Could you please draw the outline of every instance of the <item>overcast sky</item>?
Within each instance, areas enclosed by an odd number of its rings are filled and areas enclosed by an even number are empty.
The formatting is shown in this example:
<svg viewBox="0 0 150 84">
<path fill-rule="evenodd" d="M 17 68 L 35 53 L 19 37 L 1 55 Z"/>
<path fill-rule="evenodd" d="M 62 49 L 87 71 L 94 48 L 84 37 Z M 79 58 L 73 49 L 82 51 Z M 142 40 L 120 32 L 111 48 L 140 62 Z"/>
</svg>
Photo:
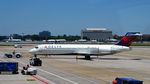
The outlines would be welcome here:
<svg viewBox="0 0 150 84">
<path fill-rule="evenodd" d="M 80 35 L 80 33 L 81 29 L 90 28 L 106 28 L 113 31 L 113 34 L 117 34 L 124 35 L 126 32 L 131 31 L 137 31 L 146 34 L 150 34 L 150 0 L 0 0 L 0 35 L 7 35 L 16 33 L 21 35 L 22 31 L 25 34 L 37 34 L 41 31 L 46 30 L 50 31 L 53 35 L 61 35 L 65 34 L 70 35 Z"/>
</svg>

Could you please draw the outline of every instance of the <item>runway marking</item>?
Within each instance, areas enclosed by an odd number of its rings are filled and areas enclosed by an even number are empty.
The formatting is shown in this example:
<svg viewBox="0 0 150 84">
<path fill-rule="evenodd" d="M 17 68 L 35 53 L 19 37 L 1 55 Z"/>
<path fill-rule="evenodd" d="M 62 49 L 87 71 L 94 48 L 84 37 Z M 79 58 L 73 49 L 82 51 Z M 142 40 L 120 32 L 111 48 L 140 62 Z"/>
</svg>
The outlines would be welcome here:
<svg viewBox="0 0 150 84">
<path fill-rule="evenodd" d="M 44 72 L 52 75 L 64 80 L 70 82 L 74 84 L 78 84 L 78 83 L 70 80 L 66 78 L 64 78 L 58 75 L 54 74 L 50 72 L 48 72 L 44 70 L 37 68 L 40 70 Z"/>
<path fill-rule="evenodd" d="M 72 81 L 68 79 L 55 74 L 50 72 L 46 71 L 36 67 L 38 69 L 39 69 L 39 70 L 52 75 L 64 80 L 70 82 L 74 84 L 79 84 L 76 82 Z M 26 65 L 25 63 L 21 62 L 20 61 L 21 64 Z M 14 58 L 14 60 L 15 60 L 15 59 Z"/>
<path fill-rule="evenodd" d="M 12 81 L 10 82 L 19 81 L 26 81 L 22 79 L 23 80 L 0 80 L 2 82 L 7 82 Z"/>
<path fill-rule="evenodd" d="M 94 81 L 82 77 L 80 77 L 73 74 L 70 75 L 76 76 L 76 78 L 79 78 L 89 82 L 88 81 L 94 84 L 99 84 L 100 83 L 94 82 Z M 72 84 L 80 84 L 76 82 Z M 43 67 L 44 65 L 42 65 Z M 50 73 L 49 71 L 48 73 Z M 68 80 L 70 80 L 68 79 Z M 37 68 L 37 67 L 36 68 Z M 38 68 L 39 69 L 39 68 Z M 45 72 L 45 71 L 44 72 Z M 46 72 L 47 73 L 47 72 Z M 53 73 L 52 73 L 53 74 Z M 69 74 L 70 74 L 70 73 Z M 56 75 L 56 74 L 55 74 Z M 74 82 L 74 81 L 73 81 Z"/>
<path fill-rule="evenodd" d="M 74 84 L 78 84 L 78 83 L 70 80 L 66 78 L 64 78 L 60 76 L 46 71 L 41 69 L 36 67 L 38 69 L 39 69 L 39 70 L 52 75 L 64 80 L 70 82 Z M 19 63 L 21 63 L 25 65 L 27 65 L 25 63 L 21 62 Z M 14 60 L 15 60 L 15 59 L 14 58 Z"/>
<path fill-rule="evenodd" d="M 39 78 L 33 75 L 29 75 L 32 77 L 46 84 L 49 84 L 43 80 L 42 80 Z"/>
<path fill-rule="evenodd" d="M 76 78 L 79 78 L 89 82 L 88 81 L 94 84 L 100 84 L 90 80 L 82 77 L 79 77 L 73 74 L 70 75 L 76 76 Z M 44 66 L 44 65 L 41 65 Z M 69 74 L 70 74 L 70 73 Z M 78 83 L 77 84 L 78 84 Z"/>
<path fill-rule="evenodd" d="M 55 83 L 49 80 L 46 79 L 38 75 L 37 76 L 39 76 L 39 77 L 36 77 L 36 76 L 30 75 L 31 77 L 36 78 L 38 80 L 46 84 L 48 84 L 47 82 L 44 81 L 45 80 L 48 81 L 49 83 L 51 83 L 51 84 L 55 84 Z M 20 69 L 21 67 L 19 67 L 19 71 L 21 71 L 22 69 Z M 44 80 L 42 80 L 40 78 L 44 79 Z M 21 63 L 24 64 L 24 63 Z M 40 78 L 39 78 L 40 77 Z"/>
<path fill-rule="evenodd" d="M 38 79 L 25 79 L 25 81 L 38 81 Z"/>
<path fill-rule="evenodd" d="M 45 78 L 38 75 L 36 75 L 36 77 L 39 76 L 37 77 L 47 81 L 51 84 L 57 84 Z"/>
<path fill-rule="evenodd" d="M 74 76 L 76 76 L 76 78 L 78 78 L 82 79 L 86 81 L 88 81 L 94 84 L 100 84 L 98 83 L 97 83 L 91 80 L 81 77 L 78 76 L 74 74 L 68 73 Z M 42 66 L 44 66 L 43 64 Z"/>
</svg>

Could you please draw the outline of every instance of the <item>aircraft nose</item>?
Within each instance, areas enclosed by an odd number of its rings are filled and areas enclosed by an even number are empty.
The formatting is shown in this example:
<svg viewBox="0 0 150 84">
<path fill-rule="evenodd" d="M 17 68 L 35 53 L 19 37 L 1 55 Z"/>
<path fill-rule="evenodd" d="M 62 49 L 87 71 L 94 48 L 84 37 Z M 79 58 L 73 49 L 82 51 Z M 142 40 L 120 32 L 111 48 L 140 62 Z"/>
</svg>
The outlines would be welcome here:
<svg viewBox="0 0 150 84">
<path fill-rule="evenodd" d="M 35 49 L 33 49 L 29 50 L 30 55 L 31 54 L 34 54 L 35 53 Z"/>
</svg>

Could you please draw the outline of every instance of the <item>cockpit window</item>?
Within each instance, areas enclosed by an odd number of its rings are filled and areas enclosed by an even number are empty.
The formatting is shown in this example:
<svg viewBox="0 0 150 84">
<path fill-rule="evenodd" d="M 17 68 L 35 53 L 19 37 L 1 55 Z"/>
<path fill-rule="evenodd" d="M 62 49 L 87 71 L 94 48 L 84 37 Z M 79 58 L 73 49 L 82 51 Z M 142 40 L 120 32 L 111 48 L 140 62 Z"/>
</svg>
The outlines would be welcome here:
<svg viewBox="0 0 150 84">
<path fill-rule="evenodd" d="M 38 49 L 37 45 L 35 48 Z"/>
</svg>

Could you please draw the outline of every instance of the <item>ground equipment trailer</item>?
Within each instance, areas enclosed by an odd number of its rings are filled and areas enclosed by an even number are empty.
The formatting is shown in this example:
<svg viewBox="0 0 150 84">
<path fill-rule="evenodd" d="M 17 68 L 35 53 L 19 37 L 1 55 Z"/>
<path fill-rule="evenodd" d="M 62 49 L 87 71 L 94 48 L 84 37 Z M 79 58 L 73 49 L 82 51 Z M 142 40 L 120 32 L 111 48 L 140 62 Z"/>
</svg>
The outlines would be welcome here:
<svg viewBox="0 0 150 84">
<path fill-rule="evenodd" d="M 11 53 L 5 53 L 4 56 L 10 58 L 14 57 L 19 58 L 23 55 L 20 53 L 13 53 L 15 54 Z"/>
<path fill-rule="evenodd" d="M 3 72 L 12 72 L 12 74 L 18 74 L 18 62 L 0 62 L 0 74 Z"/>
<path fill-rule="evenodd" d="M 22 48 L 22 45 L 18 45 L 16 44 L 15 43 L 14 48 Z"/>
</svg>

